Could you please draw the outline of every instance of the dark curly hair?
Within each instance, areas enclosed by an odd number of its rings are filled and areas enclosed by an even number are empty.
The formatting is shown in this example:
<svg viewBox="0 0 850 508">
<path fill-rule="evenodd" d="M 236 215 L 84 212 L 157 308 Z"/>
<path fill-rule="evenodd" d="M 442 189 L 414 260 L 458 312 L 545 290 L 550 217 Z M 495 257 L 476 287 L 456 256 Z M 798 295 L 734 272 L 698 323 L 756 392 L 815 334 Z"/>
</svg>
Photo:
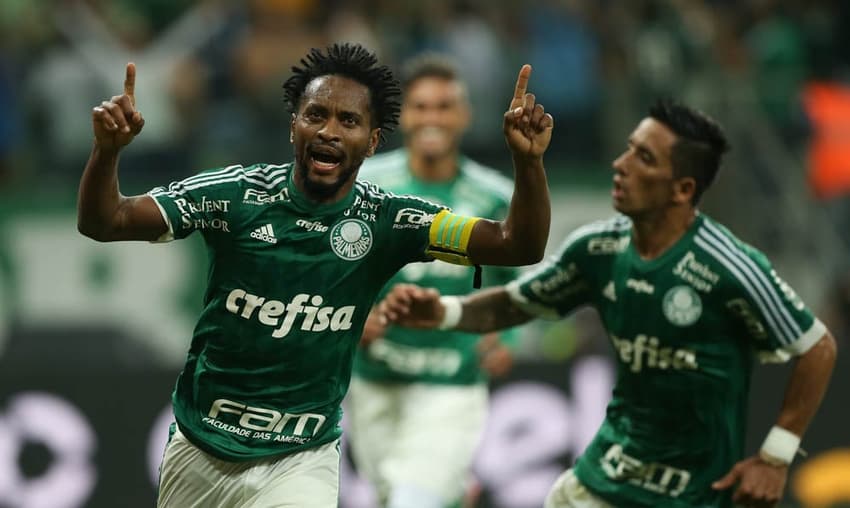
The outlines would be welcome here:
<svg viewBox="0 0 850 508">
<path fill-rule="evenodd" d="M 730 148 L 730 146 L 720 124 L 704 113 L 667 98 L 659 100 L 649 108 L 649 116 L 665 125 L 678 136 L 673 146 L 671 157 L 673 173 L 676 178 L 691 177 L 695 179 L 696 187 L 692 202 L 696 205 L 707 188 L 711 185 L 721 165 L 723 156 Z"/>
<path fill-rule="evenodd" d="M 292 66 L 293 75 L 283 84 L 285 102 L 290 112 L 294 114 L 298 109 L 303 93 L 310 82 L 319 77 L 329 75 L 340 75 L 354 80 L 366 86 L 370 92 L 370 106 L 372 115 L 372 126 L 381 128 L 380 143 L 386 141 L 386 134 L 393 131 L 398 124 L 401 91 L 398 83 L 389 67 L 379 64 L 376 55 L 359 44 L 353 43 L 336 43 L 322 51 L 313 47 L 309 54 L 300 60 L 300 66 Z"/>
</svg>

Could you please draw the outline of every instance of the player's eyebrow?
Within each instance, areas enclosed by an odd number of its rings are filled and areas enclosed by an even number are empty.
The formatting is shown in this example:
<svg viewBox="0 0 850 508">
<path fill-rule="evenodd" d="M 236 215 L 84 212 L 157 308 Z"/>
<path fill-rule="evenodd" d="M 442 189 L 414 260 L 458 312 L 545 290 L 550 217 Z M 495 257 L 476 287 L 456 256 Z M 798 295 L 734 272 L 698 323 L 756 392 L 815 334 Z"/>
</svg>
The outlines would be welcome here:
<svg viewBox="0 0 850 508">
<path fill-rule="evenodd" d="M 648 158 L 651 163 L 656 163 L 658 159 L 654 152 L 645 144 L 640 142 L 637 142 L 634 138 L 630 136 L 628 140 L 629 145 L 633 146 L 640 154 L 645 154 Z"/>
</svg>

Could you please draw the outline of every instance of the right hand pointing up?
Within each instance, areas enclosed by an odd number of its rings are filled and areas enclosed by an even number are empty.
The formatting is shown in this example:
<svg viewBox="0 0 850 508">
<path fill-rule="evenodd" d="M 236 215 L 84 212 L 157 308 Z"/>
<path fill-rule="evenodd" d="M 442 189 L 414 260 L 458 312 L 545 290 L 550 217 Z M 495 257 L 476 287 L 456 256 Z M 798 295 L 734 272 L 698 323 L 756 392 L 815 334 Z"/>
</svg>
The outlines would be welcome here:
<svg viewBox="0 0 850 508">
<path fill-rule="evenodd" d="M 117 150 L 130 143 L 141 130 L 144 125 L 144 120 L 140 112 L 136 111 L 134 94 L 135 80 L 135 63 L 127 63 L 124 86 L 124 93 L 119 96 L 113 96 L 110 101 L 105 101 L 93 108 L 92 113 L 93 128 L 96 144 L 103 149 L 112 149 Z"/>
</svg>

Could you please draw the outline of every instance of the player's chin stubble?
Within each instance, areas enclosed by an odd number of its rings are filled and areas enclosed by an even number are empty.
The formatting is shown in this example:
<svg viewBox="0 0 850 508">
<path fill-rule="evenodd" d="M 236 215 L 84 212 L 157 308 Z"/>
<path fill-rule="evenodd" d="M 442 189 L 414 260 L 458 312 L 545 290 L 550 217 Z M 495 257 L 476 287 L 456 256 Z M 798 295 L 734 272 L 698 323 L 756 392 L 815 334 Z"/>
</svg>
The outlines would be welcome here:
<svg viewBox="0 0 850 508">
<path fill-rule="evenodd" d="M 306 193 L 317 200 L 327 199 L 332 197 L 354 177 L 362 161 L 361 159 L 357 164 L 352 164 L 345 167 L 334 182 L 330 184 L 326 184 L 315 181 L 310 178 L 306 163 L 300 162 L 297 169 L 303 183 Z"/>
</svg>

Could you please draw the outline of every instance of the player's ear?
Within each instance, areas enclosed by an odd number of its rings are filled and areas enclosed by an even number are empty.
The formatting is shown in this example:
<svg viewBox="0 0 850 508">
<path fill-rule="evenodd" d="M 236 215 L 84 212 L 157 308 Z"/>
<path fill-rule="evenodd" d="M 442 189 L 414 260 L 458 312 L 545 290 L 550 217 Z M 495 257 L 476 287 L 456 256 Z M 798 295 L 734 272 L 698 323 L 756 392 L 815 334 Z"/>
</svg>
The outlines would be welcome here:
<svg viewBox="0 0 850 508">
<path fill-rule="evenodd" d="M 696 192 L 696 182 L 694 177 L 683 177 L 675 180 L 673 183 L 673 199 L 676 204 L 689 204 L 693 202 L 693 198 Z"/>
<path fill-rule="evenodd" d="M 290 143 L 294 143 L 294 139 L 295 121 L 296 117 L 295 113 L 291 113 L 290 130 L 290 135 L 289 139 Z"/>
<path fill-rule="evenodd" d="M 367 150 L 367 157 L 370 157 L 374 155 L 377 149 L 380 138 L 381 128 L 376 128 L 371 131 L 370 135 L 369 146 Z"/>
</svg>

